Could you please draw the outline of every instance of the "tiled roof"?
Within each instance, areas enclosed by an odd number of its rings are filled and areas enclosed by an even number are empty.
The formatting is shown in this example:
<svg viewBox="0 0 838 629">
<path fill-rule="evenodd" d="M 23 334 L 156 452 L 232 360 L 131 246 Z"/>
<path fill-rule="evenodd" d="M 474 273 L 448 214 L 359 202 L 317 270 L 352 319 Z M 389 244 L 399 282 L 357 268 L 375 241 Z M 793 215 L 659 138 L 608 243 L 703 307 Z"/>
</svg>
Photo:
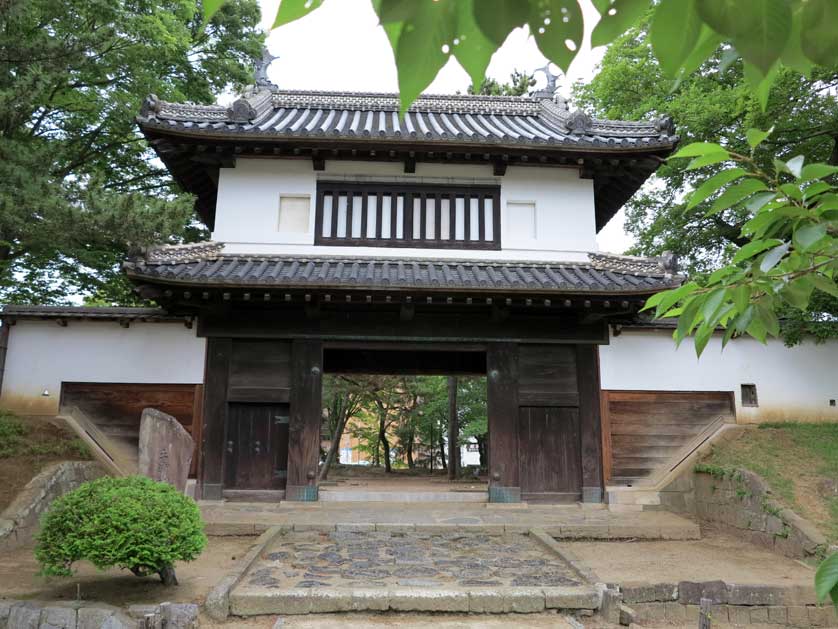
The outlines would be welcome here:
<svg viewBox="0 0 838 629">
<path fill-rule="evenodd" d="M 570 112 L 564 100 L 522 96 L 432 95 L 420 96 L 400 120 L 398 94 L 386 94 L 298 91 L 271 91 L 263 89 L 241 97 L 230 106 L 167 103 L 151 95 L 144 105 L 139 120 L 142 127 L 218 136 L 339 139 L 441 143 L 496 144 L 515 146 L 565 146 L 576 149 L 603 148 L 614 150 L 672 149 L 678 140 L 671 120 L 665 117 L 651 122 L 608 121 L 592 119 L 581 111 Z"/>
<path fill-rule="evenodd" d="M 156 321 L 184 321 L 183 317 L 170 316 L 165 310 L 158 308 L 110 307 L 58 306 L 23 305 L 4 305 L 0 311 L 0 319 L 80 319 L 103 320 Z"/>
<path fill-rule="evenodd" d="M 391 258 L 224 254 L 222 249 L 206 246 L 202 252 L 194 245 L 185 247 L 168 247 L 150 251 L 145 258 L 132 260 L 124 265 L 131 279 L 167 284 L 266 288 L 360 290 L 396 290 L 482 292 L 514 292 L 572 294 L 647 294 L 678 285 L 682 279 L 663 267 L 659 259 L 592 254 L 588 263 L 580 262 L 554 263 L 463 260 L 396 259 Z"/>
</svg>

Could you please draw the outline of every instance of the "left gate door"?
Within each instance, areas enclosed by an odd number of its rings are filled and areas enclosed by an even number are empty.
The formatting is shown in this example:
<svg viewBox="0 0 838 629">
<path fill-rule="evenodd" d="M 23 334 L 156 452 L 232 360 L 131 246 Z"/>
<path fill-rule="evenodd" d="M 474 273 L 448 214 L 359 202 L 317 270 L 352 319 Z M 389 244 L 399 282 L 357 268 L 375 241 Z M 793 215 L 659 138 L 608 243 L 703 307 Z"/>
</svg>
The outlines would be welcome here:
<svg viewBox="0 0 838 629">
<path fill-rule="evenodd" d="M 289 404 L 261 403 L 229 403 L 228 424 L 225 458 L 225 488 L 240 490 L 279 490 L 285 488 L 287 475 L 289 411 Z"/>
</svg>

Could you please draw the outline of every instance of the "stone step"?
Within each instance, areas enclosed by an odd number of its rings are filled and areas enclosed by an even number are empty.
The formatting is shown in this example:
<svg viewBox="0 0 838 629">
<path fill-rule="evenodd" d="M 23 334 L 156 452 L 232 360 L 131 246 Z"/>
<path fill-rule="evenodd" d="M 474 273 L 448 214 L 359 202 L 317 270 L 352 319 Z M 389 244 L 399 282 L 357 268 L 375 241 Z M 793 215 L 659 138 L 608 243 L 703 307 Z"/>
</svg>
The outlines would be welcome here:
<svg viewBox="0 0 838 629">
<path fill-rule="evenodd" d="M 655 506 L 661 504 L 660 492 L 653 490 L 641 488 L 607 487 L 606 490 L 607 500 L 610 509 L 617 505 Z"/>
<path fill-rule="evenodd" d="M 323 502 L 392 502 L 453 503 L 488 503 L 488 491 L 405 491 L 401 492 L 393 491 L 346 490 L 320 487 L 319 500 Z"/>
</svg>

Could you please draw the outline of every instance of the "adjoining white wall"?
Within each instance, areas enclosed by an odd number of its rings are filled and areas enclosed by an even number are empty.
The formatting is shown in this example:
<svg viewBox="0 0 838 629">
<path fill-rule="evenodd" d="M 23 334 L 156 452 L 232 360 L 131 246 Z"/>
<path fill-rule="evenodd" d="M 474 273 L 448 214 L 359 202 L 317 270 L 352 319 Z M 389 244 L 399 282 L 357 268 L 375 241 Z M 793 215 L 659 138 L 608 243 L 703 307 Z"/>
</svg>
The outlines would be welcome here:
<svg viewBox="0 0 838 629">
<path fill-rule="evenodd" d="M 493 177 L 491 165 L 417 164 L 416 174 L 405 174 L 401 163 L 374 162 L 327 161 L 325 171 L 315 172 L 309 160 L 265 159 L 238 159 L 235 168 L 220 169 L 214 240 L 226 243 L 225 251 L 232 253 L 279 253 L 309 255 L 317 254 L 448 258 L 586 261 L 585 252 L 597 250 L 592 179 L 581 179 L 576 169 L 545 167 L 509 167 L 504 177 Z M 491 185 L 501 185 L 501 251 L 414 249 L 401 248 L 314 246 L 314 210 L 317 179 L 333 180 Z M 307 196 L 311 199 L 308 232 L 279 232 L 280 195 Z M 507 226 L 521 218 L 514 215 L 514 209 L 529 203 L 535 203 L 537 237 L 514 240 L 507 236 Z"/>
<path fill-rule="evenodd" d="M 700 359 L 696 355 L 691 339 L 676 349 L 670 330 L 650 330 L 624 329 L 618 337 L 612 333 L 610 345 L 600 347 L 601 385 L 603 389 L 626 390 L 693 391 L 731 391 L 735 393 L 737 422 L 747 423 L 790 420 L 811 421 L 838 420 L 838 407 L 830 405 L 830 400 L 838 400 L 838 340 L 820 344 L 807 341 L 790 349 L 778 340 L 769 340 L 766 346 L 751 338 L 733 339 L 722 352 L 720 334 L 711 340 Z M 742 407 L 741 384 L 756 384 L 758 407 Z"/>
<path fill-rule="evenodd" d="M 54 414 L 58 412 L 61 382 L 198 384 L 203 382 L 205 339 L 196 337 L 196 329 L 187 329 L 183 323 L 131 323 L 130 327 L 122 328 L 117 321 L 69 321 L 66 327 L 59 327 L 55 321 L 19 320 L 10 330 L 0 402 L 0 407 L 23 414 Z"/>
</svg>

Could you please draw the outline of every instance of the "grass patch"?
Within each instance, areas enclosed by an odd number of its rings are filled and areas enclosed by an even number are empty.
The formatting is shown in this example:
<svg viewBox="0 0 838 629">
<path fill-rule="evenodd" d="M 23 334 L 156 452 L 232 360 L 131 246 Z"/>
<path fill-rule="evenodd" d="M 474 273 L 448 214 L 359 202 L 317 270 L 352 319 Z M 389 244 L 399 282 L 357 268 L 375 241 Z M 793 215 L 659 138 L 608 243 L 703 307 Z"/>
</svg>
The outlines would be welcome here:
<svg viewBox="0 0 838 629">
<path fill-rule="evenodd" d="M 0 458 L 7 458 L 17 455 L 23 446 L 26 429 L 22 422 L 13 415 L 0 411 Z"/>
<path fill-rule="evenodd" d="M 7 412 L 0 411 L 0 459 L 9 459 L 14 457 L 57 458 L 66 456 L 75 459 L 90 459 L 90 453 L 85 443 L 77 437 L 68 438 L 54 437 L 31 439 L 32 429 L 19 418 Z"/>
<path fill-rule="evenodd" d="M 814 523 L 831 542 L 838 541 L 838 424 L 830 423 L 819 424 L 788 422 L 761 425 L 757 430 L 749 430 L 737 439 L 714 447 L 712 452 L 696 467 L 717 475 L 726 475 L 739 468 L 747 469 L 759 475 L 767 481 L 779 501 Z"/>
</svg>

